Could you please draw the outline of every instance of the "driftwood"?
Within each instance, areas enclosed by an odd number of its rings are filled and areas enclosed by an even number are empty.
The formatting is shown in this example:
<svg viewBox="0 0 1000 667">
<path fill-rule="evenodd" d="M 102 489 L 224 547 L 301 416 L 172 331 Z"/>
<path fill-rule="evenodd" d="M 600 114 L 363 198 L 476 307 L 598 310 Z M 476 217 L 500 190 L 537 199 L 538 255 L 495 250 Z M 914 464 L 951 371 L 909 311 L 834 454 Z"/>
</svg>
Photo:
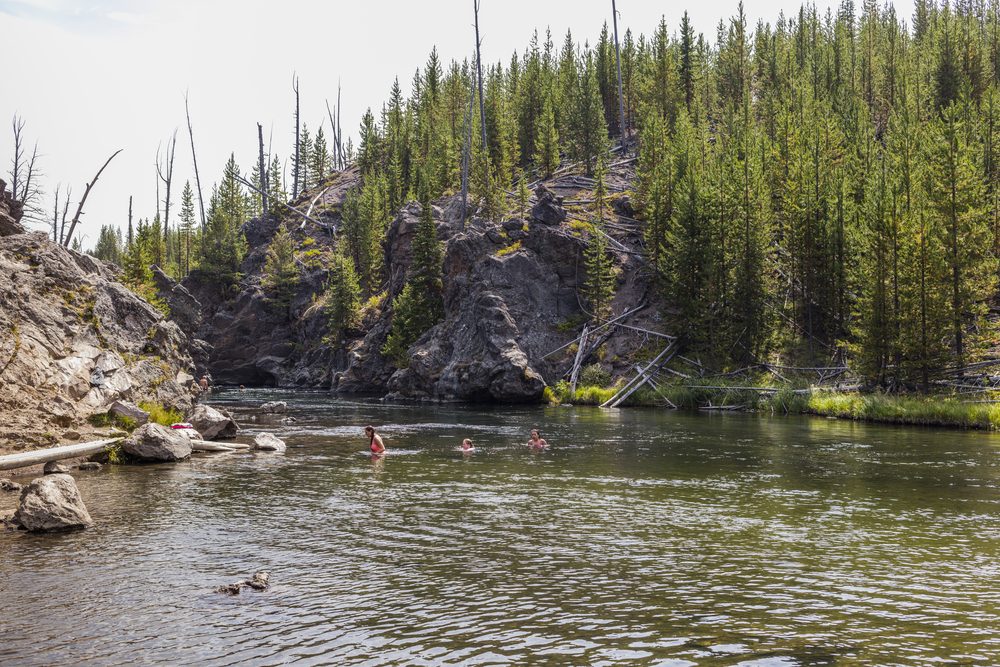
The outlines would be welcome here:
<svg viewBox="0 0 1000 667">
<path fill-rule="evenodd" d="M 595 333 L 624 319 L 641 310 L 646 306 L 645 301 L 638 306 L 602 324 L 590 331 L 591 334 Z M 542 360 L 570 346 L 575 342 L 579 342 L 580 337 L 576 337 L 567 343 L 552 351 L 543 356 Z"/>
<path fill-rule="evenodd" d="M 632 380 L 600 407 L 617 407 L 637 390 L 648 382 L 650 378 L 648 374 L 650 370 L 658 365 L 662 365 L 668 362 L 676 353 L 673 341 L 670 341 L 661 353 L 655 358 Z"/>
<path fill-rule="evenodd" d="M 103 171 L 108 165 L 123 149 L 119 149 L 112 154 L 98 171 L 91 182 L 87 183 L 85 191 L 78 205 L 77 209 L 63 243 L 64 247 L 70 247 L 71 240 L 76 227 L 82 214 L 84 205 L 94 185 Z"/>
<path fill-rule="evenodd" d="M 122 438 L 108 439 L 79 444 L 67 445 L 21 453 L 0 456 L 0 470 L 8 470 L 72 458 L 94 455 L 105 451 L 107 447 L 122 440 Z"/>
<path fill-rule="evenodd" d="M 310 216 L 316 204 L 333 186 L 332 184 L 325 188 L 315 197 L 311 201 L 306 213 L 303 216 L 303 220 L 298 229 L 303 229 L 308 220 L 313 220 Z M 321 225 L 325 227 L 327 225 Z"/>
<path fill-rule="evenodd" d="M 579 340 L 580 341 L 570 376 L 570 395 L 575 394 L 580 367 L 585 357 L 586 344 L 589 332 L 589 323 L 584 326 L 583 332 Z"/>
</svg>

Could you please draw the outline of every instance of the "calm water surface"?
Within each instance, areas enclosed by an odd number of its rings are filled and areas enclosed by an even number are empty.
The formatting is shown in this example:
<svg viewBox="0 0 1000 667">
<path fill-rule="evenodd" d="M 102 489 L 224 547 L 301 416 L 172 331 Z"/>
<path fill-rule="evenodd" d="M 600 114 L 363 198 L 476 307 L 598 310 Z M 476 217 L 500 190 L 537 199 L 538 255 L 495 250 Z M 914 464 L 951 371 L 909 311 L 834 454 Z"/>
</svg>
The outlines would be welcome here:
<svg viewBox="0 0 1000 667">
<path fill-rule="evenodd" d="M 289 442 L 287 455 L 205 455 L 180 465 L 113 468 L 75 475 L 97 526 L 85 532 L 52 536 L 0 534 L 0 665 L 144 664 L 252 665 L 653 664 L 661 665 L 1000 664 L 1000 492 L 1000 437 L 973 433 L 872 427 L 825 420 L 575 408 L 483 409 L 340 402 L 318 393 L 251 392 L 219 395 L 214 401 L 242 411 L 272 397 L 288 401 L 295 424 L 266 426 L 248 423 L 246 434 L 265 427 Z M 227 597 L 211 591 L 260 569 L 271 571 L 271 591 Z M 372 463 L 360 427 L 370 422 L 380 426 L 391 455 Z M 535 425 L 554 446 L 540 455 L 521 445 Z M 455 451 L 464 436 L 479 447 L 470 457 Z"/>
</svg>

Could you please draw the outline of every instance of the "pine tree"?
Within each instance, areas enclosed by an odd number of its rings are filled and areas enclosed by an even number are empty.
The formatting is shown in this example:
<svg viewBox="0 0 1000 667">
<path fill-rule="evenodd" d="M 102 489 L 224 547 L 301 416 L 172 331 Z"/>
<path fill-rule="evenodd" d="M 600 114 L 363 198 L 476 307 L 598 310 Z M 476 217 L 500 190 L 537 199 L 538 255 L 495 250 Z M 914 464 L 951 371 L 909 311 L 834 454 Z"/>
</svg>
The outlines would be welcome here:
<svg viewBox="0 0 1000 667">
<path fill-rule="evenodd" d="M 226 165 L 221 183 L 214 189 L 210 202 L 200 261 L 202 270 L 221 281 L 226 285 L 234 285 L 240 278 L 239 269 L 248 249 L 242 228 L 247 219 L 248 207 L 247 198 L 238 180 L 240 171 L 232 154 Z"/>
<path fill-rule="evenodd" d="M 179 230 L 180 238 L 180 263 L 182 276 L 188 275 L 191 270 L 191 250 L 196 230 L 195 212 L 192 189 L 189 181 L 186 181 L 182 192 Z"/>
<path fill-rule="evenodd" d="M 437 238 L 436 226 L 433 220 L 429 190 L 425 182 L 421 187 L 421 214 L 412 245 L 412 259 L 407 281 L 401 293 L 393 302 L 393 309 L 391 329 L 382 353 L 393 359 L 400 368 L 407 364 L 407 351 L 419 337 L 443 317 L 442 245 Z"/>
<path fill-rule="evenodd" d="M 608 136 L 598 82 L 597 71 L 592 53 L 588 51 L 584 58 L 584 64 L 576 99 L 573 106 L 572 139 L 574 156 L 577 160 L 585 163 L 587 174 L 592 175 L 595 161 L 597 156 L 607 150 Z"/>
<path fill-rule="evenodd" d="M 309 175 L 311 180 L 310 187 L 315 187 L 321 184 L 326 176 L 329 169 L 329 158 L 327 145 L 322 127 L 321 125 L 314 136 L 311 152 L 311 164 L 309 170 Z"/>
<path fill-rule="evenodd" d="M 296 262 L 294 241 L 289 231 L 284 225 L 280 225 L 271 241 L 267 251 L 264 269 L 262 274 L 261 283 L 267 294 L 268 299 L 282 311 L 288 314 L 289 308 L 299 283 L 299 270 Z"/>
<path fill-rule="evenodd" d="M 331 259 L 327 289 L 328 300 L 327 311 L 331 331 L 335 340 L 339 341 L 344 334 L 360 326 L 361 302 L 361 289 L 353 261 L 346 253 L 344 243 L 337 246 Z"/>
<path fill-rule="evenodd" d="M 606 206 L 606 170 L 604 157 L 600 156 L 597 160 L 594 177 L 596 182 L 594 194 L 594 204 L 596 220 L 593 225 L 584 255 L 587 276 L 584 286 L 585 297 L 595 318 L 604 320 L 611 314 L 611 304 L 615 294 L 616 272 L 613 260 L 608 254 L 608 247 L 605 224 Z"/>
<path fill-rule="evenodd" d="M 542 178 L 549 178 L 558 169 L 560 161 L 559 150 L 559 136 L 557 131 L 555 113 L 551 95 L 546 95 L 543 102 L 542 111 L 538 119 L 539 126 L 535 132 L 537 139 L 537 151 L 534 157 L 535 163 Z"/>
</svg>

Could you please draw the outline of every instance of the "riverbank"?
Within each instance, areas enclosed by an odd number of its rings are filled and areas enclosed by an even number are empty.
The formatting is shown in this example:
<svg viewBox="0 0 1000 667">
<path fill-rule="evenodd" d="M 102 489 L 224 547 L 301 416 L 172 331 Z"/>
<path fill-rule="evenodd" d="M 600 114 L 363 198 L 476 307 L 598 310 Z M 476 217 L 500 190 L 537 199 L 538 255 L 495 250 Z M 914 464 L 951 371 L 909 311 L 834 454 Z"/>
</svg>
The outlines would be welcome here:
<svg viewBox="0 0 1000 667">
<path fill-rule="evenodd" d="M 702 386 L 687 384 L 683 385 L 660 385 L 658 389 L 642 388 L 624 402 L 624 406 L 671 406 L 681 409 L 707 411 L 739 411 L 810 415 L 874 423 L 988 430 L 1000 430 L 1000 403 L 989 402 L 993 395 L 975 394 L 976 398 L 962 398 L 953 394 L 912 395 L 867 393 L 808 388 L 753 386 Z M 579 405 L 600 405 L 616 393 L 618 387 L 579 386 L 571 396 L 567 383 L 561 383 L 546 394 L 550 402 Z"/>
</svg>

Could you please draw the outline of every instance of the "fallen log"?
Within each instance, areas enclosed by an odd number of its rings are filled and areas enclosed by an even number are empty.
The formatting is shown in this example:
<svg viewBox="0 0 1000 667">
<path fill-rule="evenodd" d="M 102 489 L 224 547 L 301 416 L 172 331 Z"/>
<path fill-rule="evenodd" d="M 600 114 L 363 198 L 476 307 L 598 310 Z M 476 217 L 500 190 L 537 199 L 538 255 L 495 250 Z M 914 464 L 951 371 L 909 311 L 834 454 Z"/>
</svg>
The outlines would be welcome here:
<svg viewBox="0 0 1000 667">
<path fill-rule="evenodd" d="M 249 450 L 251 445 L 239 443 L 222 443 L 195 439 L 191 439 L 192 450 L 204 452 L 221 452 Z"/>
<path fill-rule="evenodd" d="M 112 438 L 103 440 L 77 444 L 67 445 L 21 453 L 0 456 L 0 470 L 8 470 L 72 458 L 89 456 L 103 452 L 109 446 L 122 440 L 124 438 Z"/>
</svg>

